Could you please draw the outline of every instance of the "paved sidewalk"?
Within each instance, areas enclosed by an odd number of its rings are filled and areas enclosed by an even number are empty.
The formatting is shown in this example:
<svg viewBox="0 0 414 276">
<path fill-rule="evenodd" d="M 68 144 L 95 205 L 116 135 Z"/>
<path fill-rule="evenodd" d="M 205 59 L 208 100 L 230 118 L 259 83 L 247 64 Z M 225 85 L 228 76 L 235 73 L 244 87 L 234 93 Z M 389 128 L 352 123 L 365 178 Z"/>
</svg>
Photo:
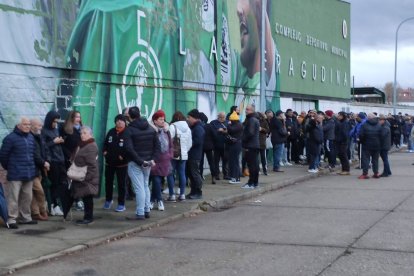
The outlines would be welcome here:
<svg viewBox="0 0 414 276">
<path fill-rule="evenodd" d="M 121 213 L 102 209 L 103 199 L 95 199 L 95 223 L 90 226 L 77 226 L 71 222 L 63 223 L 61 218 L 52 216 L 48 222 L 41 222 L 37 225 L 22 225 L 16 230 L 0 229 L 0 276 L 27 266 L 44 261 L 52 260 L 60 256 L 71 253 L 128 236 L 141 231 L 159 226 L 184 217 L 191 216 L 199 212 L 207 211 L 211 208 L 216 209 L 225 208 L 238 201 L 256 196 L 272 190 L 278 189 L 330 173 L 326 170 L 318 174 L 307 174 L 307 167 L 301 166 L 284 167 L 285 173 L 271 173 L 267 176 L 261 175 L 259 180 L 260 188 L 253 190 L 245 190 L 240 188 L 241 185 L 232 185 L 220 180 L 216 185 L 212 185 L 209 177 L 205 180 L 203 190 L 204 196 L 203 200 L 172 203 L 165 203 L 165 211 L 152 210 L 150 219 L 143 221 L 127 221 L 124 217 L 134 214 L 134 201 L 127 201 L 127 212 Z M 73 211 L 73 220 L 82 218 L 83 212 Z M 242 178 L 242 183 L 247 181 L 247 178 Z"/>
</svg>

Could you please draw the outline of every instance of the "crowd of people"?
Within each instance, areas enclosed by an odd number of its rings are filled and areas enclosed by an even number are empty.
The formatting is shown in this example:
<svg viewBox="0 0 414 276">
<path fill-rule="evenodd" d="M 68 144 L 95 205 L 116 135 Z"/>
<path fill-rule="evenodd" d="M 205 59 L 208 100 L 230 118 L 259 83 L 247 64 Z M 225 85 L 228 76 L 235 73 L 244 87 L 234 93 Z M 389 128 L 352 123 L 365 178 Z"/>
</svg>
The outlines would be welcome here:
<svg viewBox="0 0 414 276">
<path fill-rule="evenodd" d="M 295 164 L 308 167 L 308 173 L 316 173 L 325 168 L 333 172 L 340 162 L 339 176 L 350 175 L 350 166 L 353 160 L 360 160 L 358 168 L 363 170 L 358 179 L 369 179 L 368 170 L 372 168 L 372 178 L 387 177 L 392 175 L 387 153 L 392 146 L 400 147 L 402 143 L 408 144 L 408 151 L 414 151 L 414 130 L 411 116 L 356 113 L 311 110 L 299 113 L 292 110 L 257 112 L 252 104 L 245 107 L 246 118 L 241 122 L 238 106 L 233 106 L 228 114 L 221 112 L 210 122 L 205 114 L 193 108 L 186 116 L 177 110 L 168 124 L 164 110 L 158 110 L 149 118 L 143 118 L 138 107 L 129 107 L 114 118 L 114 127 L 108 131 L 102 146 L 102 154 L 104 158 L 105 198 L 103 209 L 112 211 L 115 174 L 118 194 L 115 212 L 124 212 L 126 199 L 135 197 L 136 205 L 135 215 L 126 218 L 130 220 L 143 220 L 150 217 L 151 209 L 165 210 L 164 200 L 172 202 L 203 198 L 204 158 L 208 162 L 212 185 L 222 179 L 233 185 L 241 184 L 241 178 L 246 176 L 247 180 L 240 188 L 247 189 L 258 188 L 260 168 L 263 177 L 267 176 L 269 167 L 277 174 L 284 172 L 283 167 Z M 39 221 L 48 220 L 49 215 L 66 217 L 73 206 L 84 211 L 84 218 L 75 222 L 79 225 L 93 224 L 94 197 L 99 193 L 100 176 L 98 159 L 99 151 L 91 128 L 82 125 L 81 114 L 76 111 L 71 111 L 65 121 L 60 124 L 60 115 L 54 111 L 49 111 L 44 120 L 44 126 L 40 119 L 22 118 L 13 131 L 4 138 L 0 151 L 0 163 L 7 172 L 6 196 L 8 208 L 8 226 L 16 230 L 19 224 L 35 224 Z M 167 187 L 168 198 L 163 198 L 163 186 Z M 379 171 L 379 156 L 383 162 L 383 171 Z M 186 194 L 188 185 L 191 191 Z"/>
</svg>

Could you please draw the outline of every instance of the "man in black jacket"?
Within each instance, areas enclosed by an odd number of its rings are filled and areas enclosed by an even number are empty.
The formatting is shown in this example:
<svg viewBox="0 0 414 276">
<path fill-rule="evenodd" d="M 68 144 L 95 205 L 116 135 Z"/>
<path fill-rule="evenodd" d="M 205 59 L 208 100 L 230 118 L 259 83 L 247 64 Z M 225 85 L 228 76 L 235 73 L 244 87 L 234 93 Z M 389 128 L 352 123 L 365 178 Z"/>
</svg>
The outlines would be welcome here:
<svg viewBox="0 0 414 276">
<path fill-rule="evenodd" d="M 131 107 L 128 112 L 132 121 L 126 130 L 124 135 L 126 152 L 129 159 L 128 168 L 128 174 L 132 182 L 136 197 L 136 215 L 133 217 L 127 217 L 127 219 L 131 219 L 142 220 L 150 217 L 150 193 L 148 185 L 151 167 L 154 166 L 160 151 L 160 143 L 156 131 L 149 125 L 148 121 L 140 116 L 140 111 L 138 107 Z"/>
<path fill-rule="evenodd" d="M 323 124 L 324 140 L 324 144 L 325 154 L 328 159 L 328 163 L 329 163 L 328 167 L 331 172 L 335 167 L 336 163 L 336 159 L 335 138 L 335 121 L 333 115 L 334 114 L 332 110 L 326 110 L 325 113 L 325 119 Z"/>
<path fill-rule="evenodd" d="M 373 178 L 379 178 L 378 168 L 379 152 L 380 154 L 381 144 L 380 138 L 381 136 L 381 127 L 379 124 L 378 119 L 373 113 L 368 114 L 366 123 L 362 125 L 359 135 L 362 147 L 362 158 L 361 158 L 363 173 L 358 179 L 369 179 L 368 173 L 370 158 L 372 162 L 372 168 L 374 173 Z"/>
<path fill-rule="evenodd" d="M 296 117 L 293 112 L 292 109 L 287 109 L 285 114 L 286 116 L 286 121 L 285 123 L 287 132 L 288 132 L 287 140 L 286 144 L 287 148 L 287 159 L 288 163 L 295 162 L 297 165 L 299 162 L 299 157 L 298 140 L 299 132 L 298 125 Z"/>
<path fill-rule="evenodd" d="M 391 134 L 390 125 L 385 116 L 384 115 L 380 115 L 379 119 L 379 123 L 381 126 L 381 145 L 380 156 L 382 160 L 384 165 L 384 169 L 381 175 L 379 176 L 383 177 L 387 177 L 392 175 L 388 158 L 388 151 L 390 150 L 391 146 Z"/>
<path fill-rule="evenodd" d="M 260 147 L 259 139 L 259 135 L 260 123 L 257 114 L 255 113 L 255 109 L 253 105 L 247 105 L 245 110 L 246 114 L 242 139 L 242 146 L 245 150 L 245 157 L 246 161 L 249 171 L 249 181 L 241 188 L 250 189 L 258 187 L 259 170 L 258 155 Z"/>
<path fill-rule="evenodd" d="M 350 167 L 348 155 L 348 146 L 350 137 L 349 136 L 350 129 L 350 125 L 347 119 L 347 114 L 342 111 L 338 113 L 335 129 L 335 147 L 337 151 L 341 164 L 341 168 L 342 168 L 341 172 L 338 172 L 339 175 L 350 175 Z"/>
<path fill-rule="evenodd" d="M 271 136 L 271 140 L 273 147 L 273 172 L 284 172 L 280 168 L 280 163 L 282 159 L 282 156 L 288 134 L 283 117 L 283 113 L 280 109 L 275 113 L 275 117 L 272 118 L 269 125 L 270 129 Z"/>
<path fill-rule="evenodd" d="M 188 113 L 187 120 L 191 130 L 192 136 L 192 146 L 188 154 L 188 159 L 186 165 L 186 169 L 187 175 L 190 181 L 190 193 L 187 195 L 188 199 L 202 199 L 202 188 L 203 180 L 199 168 L 200 161 L 202 157 L 204 141 L 205 137 L 205 131 L 203 126 L 200 120 L 200 113 L 197 109 L 193 109 Z"/>
<path fill-rule="evenodd" d="M 30 209 L 32 198 L 32 194 L 33 180 L 38 174 L 35 163 L 35 153 L 36 147 L 34 139 L 30 132 L 30 121 L 26 118 L 21 118 L 20 123 L 15 127 L 14 131 L 6 136 L 3 141 L 0 151 L 0 163 L 7 172 L 7 183 L 6 187 L 7 191 L 8 219 L 7 223 L 11 229 L 18 229 L 17 220 L 20 219 L 19 224 L 35 224 L 38 222 L 32 219 Z"/>
</svg>

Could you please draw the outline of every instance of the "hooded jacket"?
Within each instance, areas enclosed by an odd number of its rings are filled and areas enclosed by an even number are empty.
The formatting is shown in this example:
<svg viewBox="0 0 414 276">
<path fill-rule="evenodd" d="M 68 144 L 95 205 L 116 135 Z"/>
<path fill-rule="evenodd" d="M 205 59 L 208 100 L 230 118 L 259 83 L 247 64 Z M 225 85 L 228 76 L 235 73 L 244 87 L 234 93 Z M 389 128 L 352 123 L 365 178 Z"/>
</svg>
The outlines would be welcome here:
<svg viewBox="0 0 414 276">
<path fill-rule="evenodd" d="M 188 125 L 189 124 L 185 121 L 177 121 L 170 125 L 169 130 L 171 135 L 171 139 L 172 139 L 177 135 L 179 139 L 180 137 L 181 155 L 181 160 L 188 160 L 188 153 L 192 146 L 192 137 L 191 130 Z"/>
<path fill-rule="evenodd" d="M 373 118 L 366 121 L 366 123 L 362 125 L 361 130 L 360 128 L 359 138 L 363 146 L 362 149 L 365 150 L 375 150 L 379 151 L 381 148 L 381 143 L 380 139 L 381 135 L 381 127 L 379 123 L 377 118 Z"/>
<path fill-rule="evenodd" d="M 31 133 L 25 133 L 16 127 L 15 130 L 4 138 L 0 151 L 0 162 L 4 169 L 7 170 L 7 180 L 12 181 L 29 181 L 33 179 L 39 174 L 35 164 L 35 156 L 36 146 L 34 138 Z"/>
<path fill-rule="evenodd" d="M 59 132 L 57 128 L 53 128 L 52 125 L 54 120 L 60 118 L 60 115 L 55 111 L 49 111 L 45 117 L 44 126 L 42 129 L 41 134 L 44 140 L 50 156 L 50 161 L 53 163 L 65 163 L 65 159 L 63 151 L 62 144 L 55 144 L 53 141 L 55 138 L 60 136 Z"/>
<path fill-rule="evenodd" d="M 191 127 L 192 139 L 192 146 L 188 154 L 188 159 L 191 160 L 196 160 L 200 161 L 202 157 L 204 140 L 205 136 L 205 131 L 202 123 L 200 121 L 196 123 Z"/>
<path fill-rule="evenodd" d="M 125 146 L 128 158 L 139 166 L 141 166 L 144 161 L 149 161 L 153 160 L 157 163 L 157 159 L 160 152 L 160 143 L 156 132 L 153 127 L 151 127 L 146 119 L 142 118 L 138 118 L 131 122 L 125 131 Z"/>
<path fill-rule="evenodd" d="M 388 121 L 385 121 L 383 125 L 381 127 L 381 150 L 388 151 L 390 150 L 391 146 L 391 134 L 390 125 Z"/>
</svg>

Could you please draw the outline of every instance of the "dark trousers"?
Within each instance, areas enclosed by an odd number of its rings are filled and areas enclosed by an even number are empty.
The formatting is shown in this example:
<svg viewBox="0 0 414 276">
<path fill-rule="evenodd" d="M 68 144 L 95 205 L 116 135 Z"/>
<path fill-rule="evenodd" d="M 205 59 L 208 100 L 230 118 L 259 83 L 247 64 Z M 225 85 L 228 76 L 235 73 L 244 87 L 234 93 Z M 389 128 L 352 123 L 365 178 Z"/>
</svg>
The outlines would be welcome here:
<svg viewBox="0 0 414 276">
<path fill-rule="evenodd" d="M 240 160 L 239 160 L 242 147 L 240 142 L 228 145 L 229 157 L 230 155 L 229 162 L 229 177 L 232 178 L 239 179 L 240 177 Z"/>
<path fill-rule="evenodd" d="M 286 144 L 287 148 L 287 161 L 290 162 L 299 162 L 299 147 L 298 140 L 296 139 L 288 139 Z"/>
<path fill-rule="evenodd" d="M 220 172 L 220 158 L 222 161 L 222 166 L 223 178 L 228 177 L 228 167 L 227 165 L 228 157 L 224 148 L 222 149 L 214 149 L 214 168 L 215 166 L 216 175 L 214 176 L 218 177 Z"/>
<path fill-rule="evenodd" d="M 200 161 L 198 160 L 187 160 L 186 167 L 186 173 L 189 179 L 190 183 L 190 187 L 191 189 L 190 194 L 195 195 L 201 195 L 202 193 L 202 183 L 203 185 L 202 179 L 199 168 L 199 165 Z"/>
<path fill-rule="evenodd" d="M 204 165 L 204 154 L 206 157 L 209 165 L 211 176 L 213 177 L 217 175 L 218 175 L 217 171 L 215 167 L 214 159 L 213 150 L 204 150 L 202 157 L 200 161 L 200 174 L 203 175 Z"/>
<path fill-rule="evenodd" d="M 246 149 L 245 156 L 246 161 L 248 169 L 249 169 L 249 179 L 248 183 L 257 186 L 258 184 L 259 172 L 258 153 L 258 149 Z"/>
<path fill-rule="evenodd" d="M 326 140 L 325 143 L 325 155 L 328 159 L 329 166 L 334 167 L 335 167 L 336 163 L 336 152 L 335 145 L 333 140 Z"/>
<path fill-rule="evenodd" d="M 392 174 L 391 171 L 389 162 L 388 157 L 388 150 L 381 150 L 380 153 L 381 158 L 383 162 L 384 166 L 383 174 L 386 175 L 390 175 Z"/>
<path fill-rule="evenodd" d="M 368 174 L 369 165 L 370 161 L 371 158 L 372 165 L 372 169 L 374 174 L 377 174 L 378 172 L 379 151 L 380 150 L 374 150 L 364 149 L 364 145 L 362 145 L 362 160 L 361 160 L 363 172 L 364 176 Z"/>
<path fill-rule="evenodd" d="M 113 195 L 113 184 L 115 175 L 115 173 L 117 177 L 118 193 L 118 204 L 121 205 L 125 205 L 125 201 L 126 179 L 128 166 L 120 167 L 115 167 L 106 165 L 105 168 L 105 179 L 106 197 L 106 201 L 112 201 Z"/>
<path fill-rule="evenodd" d="M 62 194 L 67 192 L 67 176 L 65 163 L 51 162 L 50 166 L 50 170 L 48 174 L 48 176 L 51 182 L 50 193 L 51 191 L 51 204 L 56 205 L 57 205 L 57 199 L 64 195 Z"/>
<path fill-rule="evenodd" d="M 350 166 L 348 156 L 348 145 L 346 144 L 336 144 L 336 147 L 341 164 L 342 170 L 343 171 L 349 172 L 350 170 Z"/>
<path fill-rule="evenodd" d="M 84 220 L 93 220 L 93 195 L 90 195 L 83 197 L 84 209 Z"/>
<path fill-rule="evenodd" d="M 263 172 L 266 173 L 267 173 L 267 158 L 266 149 L 260 149 L 259 151 L 261 163 Z M 232 156 L 231 154 L 230 156 Z"/>
</svg>

